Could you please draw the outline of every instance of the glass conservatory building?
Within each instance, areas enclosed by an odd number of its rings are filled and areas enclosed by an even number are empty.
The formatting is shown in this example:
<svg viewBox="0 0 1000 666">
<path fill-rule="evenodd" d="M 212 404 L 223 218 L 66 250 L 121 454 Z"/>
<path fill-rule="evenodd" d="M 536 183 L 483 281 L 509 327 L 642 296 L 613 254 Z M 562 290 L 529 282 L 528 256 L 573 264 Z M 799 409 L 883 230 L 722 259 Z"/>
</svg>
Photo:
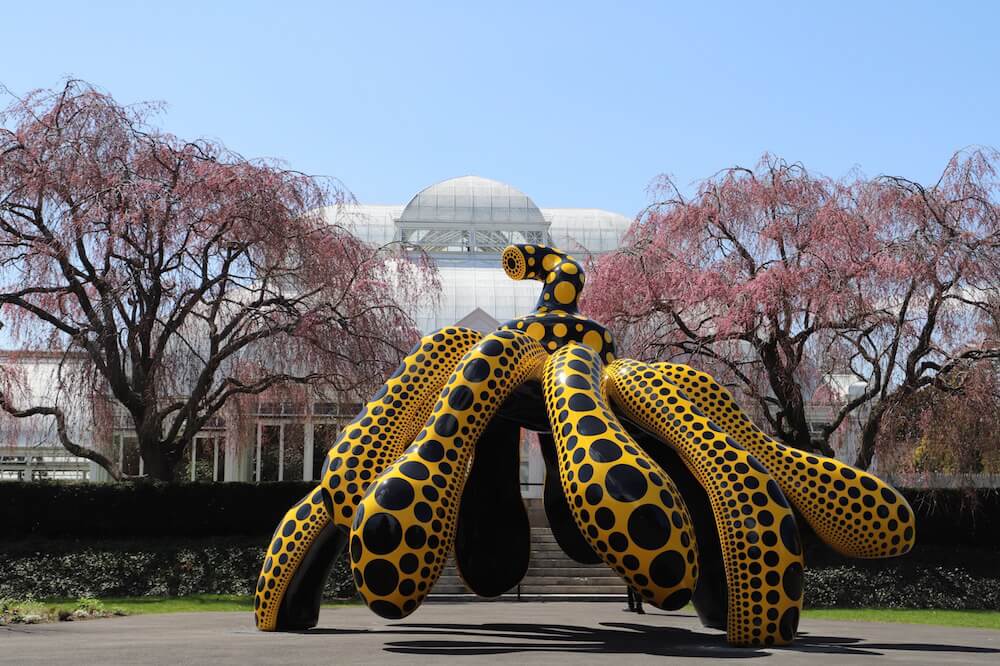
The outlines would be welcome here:
<svg viewBox="0 0 1000 666">
<path fill-rule="evenodd" d="M 540 292 L 536 282 L 512 282 L 500 267 L 499 254 L 510 243 L 543 243 L 561 248 L 581 258 L 612 251 L 618 247 L 631 222 L 621 214 L 593 208 L 540 208 L 524 193 L 505 183 L 474 176 L 466 176 L 440 182 L 421 191 L 406 205 L 361 205 L 344 209 L 330 208 L 325 212 L 332 221 L 350 226 L 358 237 L 374 246 L 399 241 L 419 246 L 432 255 L 439 269 L 442 289 L 439 305 L 412 312 L 419 328 L 426 332 L 457 323 L 483 331 L 492 331 L 498 324 L 533 310 Z"/>
<path fill-rule="evenodd" d="M 493 331 L 498 324 L 533 310 L 541 289 L 537 281 L 511 282 L 500 266 L 499 253 L 510 243 L 532 242 L 553 245 L 584 259 L 617 249 L 631 222 L 621 214 L 594 208 L 539 208 L 529 196 L 510 185 L 475 175 L 441 181 L 419 192 L 407 204 L 330 207 L 322 212 L 330 221 L 350 228 L 360 239 L 376 246 L 398 241 L 422 248 L 436 261 L 442 290 L 436 303 L 416 306 L 410 313 L 423 333 L 457 323 L 483 332 Z M 179 476 L 193 480 L 220 481 L 269 481 L 318 478 L 326 450 L 335 438 L 340 426 L 352 417 L 358 406 L 329 401 L 311 404 L 259 403 L 255 433 L 234 433 L 221 422 L 199 435 Z M 0 479 L 106 479 L 103 470 L 86 460 L 67 456 L 52 431 L 41 423 L 27 431 L 39 433 L 21 441 L 0 442 Z M 97 448 L 108 449 L 127 474 L 143 473 L 134 436 L 122 418 L 111 442 Z M 537 449 L 528 441 L 522 453 L 522 490 L 526 496 L 537 496 L 545 471 Z M 38 375 L 38 390 L 43 393 L 50 360 L 21 354 L 18 361 L 30 375 Z M 81 441 L 86 443 L 87 434 L 80 432 Z"/>
</svg>

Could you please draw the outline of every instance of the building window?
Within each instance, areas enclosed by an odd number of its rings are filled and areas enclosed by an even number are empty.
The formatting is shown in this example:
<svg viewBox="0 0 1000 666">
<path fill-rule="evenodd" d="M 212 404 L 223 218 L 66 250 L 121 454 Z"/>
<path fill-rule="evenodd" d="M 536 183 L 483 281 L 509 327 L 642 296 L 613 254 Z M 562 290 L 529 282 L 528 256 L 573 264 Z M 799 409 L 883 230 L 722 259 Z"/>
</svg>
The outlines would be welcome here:
<svg viewBox="0 0 1000 666">
<path fill-rule="evenodd" d="M 200 481 L 204 482 L 223 481 L 225 477 L 225 438 L 217 435 L 205 435 L 196 437 L 185 458 L 184 462 L 177 470 L 176 477 L 181 480 Z"/>
<path fill-rule="evenodd" d="M 124 435 L 118 435 L 118 447 L 119 467 L 124 474 L 135 476 L 142 474 L 143 468 L 143 464 L 140 453 L 137 437 Z"/>
<path fill-rule="evenodd" d="M 258 425 L 258 437 L 257 444 L 253 452 L 252 463 L 253 477 L 256 482 L 266 482 L 288 480 L 302 480 L 304 468 L 304 424 L 296 422 L 285 423 L 263 423 Z"/>
<path fill-rule="evenodd" d="M 334 423 L 321 423 L 314 426 L 313 442 L 312 479 L 319 480 L 323 478 L 326 455 L 336 439 L 339 429 L 338 425 Z"/>
</svg>

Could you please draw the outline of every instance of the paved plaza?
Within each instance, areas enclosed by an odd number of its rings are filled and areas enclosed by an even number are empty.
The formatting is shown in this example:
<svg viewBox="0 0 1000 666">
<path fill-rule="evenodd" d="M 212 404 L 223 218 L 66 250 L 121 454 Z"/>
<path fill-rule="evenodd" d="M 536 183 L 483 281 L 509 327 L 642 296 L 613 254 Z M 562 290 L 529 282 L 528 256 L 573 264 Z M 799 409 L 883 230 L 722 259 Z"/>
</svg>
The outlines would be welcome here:
<svg viewBox="0 0 1000 666">
<path fill-rule="evenodd" d="M 264 634 L 254 630 L 250 613 L 196 613 L 152 615 L 41 625 L 0 627 L 0 663 L 165 664 L 213 664 L 280 663 L 311 664 L 434 664 L 453 663 L 568 664 L 599 663 L 612 665 L 661 662 L 666 658 L 694 664 L 727 659 L 756 663 L 865 664 L 883 663 L 932 664 L 1000 663 L 1000 631 L 914 625 L 841 622 L 805 619 L 794 647 L 759 650 L 728 648 L 721 632 L 703 629 L 692 614 L 653 611 L 641 616 L 625 613 L 617 603 L 501 603 L 429 603 L 404 621 L 385 621 L 361 606 L 323 609 L 318 628 L 302 633 Z"/>
</svg>

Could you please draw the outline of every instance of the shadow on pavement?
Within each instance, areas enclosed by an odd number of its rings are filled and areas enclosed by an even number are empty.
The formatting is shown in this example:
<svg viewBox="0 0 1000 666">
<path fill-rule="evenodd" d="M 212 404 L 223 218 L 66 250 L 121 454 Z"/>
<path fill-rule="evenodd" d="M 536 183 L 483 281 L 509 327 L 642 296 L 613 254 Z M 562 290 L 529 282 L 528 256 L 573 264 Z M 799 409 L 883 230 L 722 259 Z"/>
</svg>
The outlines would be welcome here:
<svg viewBox="0 0 1000 666">
<path fill-rule="evenodd" d="M 791 646 L 762 649 L 735 648 L 728 646 L 723 633 L 697 633 L 686 629 L 630 623 L 601 623 L 600 628 L 557 624 L 490 623 L 480 624 L 438 623 L 399 623 L 377 630 L 316 629 L 300 632 L 309 635 L 383 634 L 388 639 L 397 635 L 404 640 L 387 640 L 384 651 L 401 654 L 450 656 L 556 652 L 560 653 L 642 655 L 680 657 L 710 657 L 718 659 L 737 659 L 767 656 L 771 650 L 851 656 L 877 656 L 889 651 L 944 652 L 974 654 L 1000 654 L 1000 649 L 945 644 L 868 642 L 861 638 L 821 636 L 801 633 Z"/>
</svg>

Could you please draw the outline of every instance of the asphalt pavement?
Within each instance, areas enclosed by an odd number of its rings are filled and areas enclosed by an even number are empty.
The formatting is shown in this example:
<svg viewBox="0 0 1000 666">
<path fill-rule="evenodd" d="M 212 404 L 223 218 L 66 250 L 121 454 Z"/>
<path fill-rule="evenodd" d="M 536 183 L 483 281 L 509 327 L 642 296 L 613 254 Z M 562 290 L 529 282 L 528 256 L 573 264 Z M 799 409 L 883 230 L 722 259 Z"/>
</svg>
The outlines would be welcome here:
<svg viewBox="0 0 1000 666">
<path fill-rule="evenodd" d="M 693 664 L 722 660 L 783 664 L 1000 664 L 1000 631 L 918 625 L 867 623 L 803 619 L 795 644 L 786 648 L 740 649 L 728 647 L 721 632 L 703 628 L 693 614 L 651 611 L 641 616 L 623 612 L 623 603 L 544 603 L 534 602 L 456 603 L 430 602 L 402 621 L 383 620 L 360 605 L 323 609 L 318 627 L 304 632 L 267 634 L 255 631 L 250 613 L 191 613 L 135 616 L 49 624 L 0 627 L 0 663 L 25 664 L 316 664 L 606 664 L 612 666 L 662 662 L 666 659 Z"/>
</svg>

